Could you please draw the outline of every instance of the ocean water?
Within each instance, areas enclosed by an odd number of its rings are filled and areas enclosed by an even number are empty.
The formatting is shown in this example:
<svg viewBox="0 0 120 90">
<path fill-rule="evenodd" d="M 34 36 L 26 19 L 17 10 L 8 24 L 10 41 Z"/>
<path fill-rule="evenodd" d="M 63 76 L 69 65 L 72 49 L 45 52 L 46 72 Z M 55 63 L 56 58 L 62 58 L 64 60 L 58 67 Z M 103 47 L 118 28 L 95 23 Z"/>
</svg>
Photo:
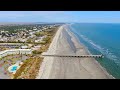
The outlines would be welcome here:
<svg viewBox="0 0 120 90">
<path fill-rule="evenodd" d="M 70 25 L 70 30 L 77 36 L 81 43 L 85 45 L 85 47 L 89 50 L 91 54 L 103 54 L 105 57 L 101 59 L 96 59 L 101 65 L 103 67 L 107 70 L 106 71 L 114 77 L 118 79 L 120 79 L 120 24 L 113 24 L 109 23 L 111 24 L 103 23 L 75 23 Z"/>
</svg>

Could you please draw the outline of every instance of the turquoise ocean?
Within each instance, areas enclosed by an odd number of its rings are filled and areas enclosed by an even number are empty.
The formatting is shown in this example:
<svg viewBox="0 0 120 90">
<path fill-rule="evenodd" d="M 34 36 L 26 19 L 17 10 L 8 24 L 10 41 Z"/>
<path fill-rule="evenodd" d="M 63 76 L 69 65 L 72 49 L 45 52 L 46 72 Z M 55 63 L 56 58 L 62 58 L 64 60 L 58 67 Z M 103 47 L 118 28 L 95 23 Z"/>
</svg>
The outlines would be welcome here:
<svg viewBox="0 0 120 90">
<path fill-rule="evenodd" d="M 70 31 L 72 31 L 84 46 L 89 50 L 91 54 L 102 54 L 106 57 L 100 59 L 96 59 L 101 65 L 101 66 L 105 68 L 109 74 L 118 79 L 120 79 L 120 24 L 112 23 L 114 24 L 110 23 L 75 23 L 70 25 Z"/>
</svg>

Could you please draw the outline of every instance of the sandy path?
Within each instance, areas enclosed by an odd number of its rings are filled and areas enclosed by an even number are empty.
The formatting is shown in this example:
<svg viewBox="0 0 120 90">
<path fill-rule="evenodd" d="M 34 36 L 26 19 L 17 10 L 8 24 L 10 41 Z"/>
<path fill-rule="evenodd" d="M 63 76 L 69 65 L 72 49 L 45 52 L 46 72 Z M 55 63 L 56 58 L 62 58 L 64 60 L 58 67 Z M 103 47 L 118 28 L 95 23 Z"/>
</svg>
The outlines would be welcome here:
<svg viewBox="0 0 120 90">
<path fill-rule="evenodd" d="M 106 71 L 102 69 L 100 65 L 95 59 L 91 58 L 77 58 L 59 57 L 45 57 L 40 69 L 39 74 L 38 73 L 37 79 L 107 79 L 112 78 L 112 77 L 108 75 Z M 67 30 L 67 26 L 61 26 L 57 32 L 49 48 L 47 53 L 49 54 L 70 55 L 82 55 L 88 54 L 87 50 L 85 50 L 84 46 L 82 46 L 79 42 L 74 36 L 72 33 Z"/>
</svg>

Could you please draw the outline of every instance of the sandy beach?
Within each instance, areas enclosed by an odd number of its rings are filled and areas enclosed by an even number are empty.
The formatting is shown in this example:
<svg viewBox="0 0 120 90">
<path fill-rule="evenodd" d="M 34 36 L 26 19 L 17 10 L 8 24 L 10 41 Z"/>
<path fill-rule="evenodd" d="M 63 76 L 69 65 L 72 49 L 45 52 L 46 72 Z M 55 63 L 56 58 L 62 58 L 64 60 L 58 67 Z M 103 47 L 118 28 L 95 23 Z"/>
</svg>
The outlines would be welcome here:
<svg viewBox="0 0 120 90">
<path fill-rule="evenodd" d="M 93 58 L 79 58 L 61 57 L 45 57 L 40 68 L 38 76 L 37 75 L 36 79 L 112 79 L 113 77 L 107 73 L 97 61 Z M 68 26 L 69 25 L 64 25 L 60 27 L 55 36 L 53 39 L 52 43 L 51 43 L 49 48 L 47 52 L 46 52 L 47 54 L 66 55 L 88 55 L 89 53 L 85 48 L 78 40 L 74 35 L 74 34 L 69 31 Z"/>
</svg>

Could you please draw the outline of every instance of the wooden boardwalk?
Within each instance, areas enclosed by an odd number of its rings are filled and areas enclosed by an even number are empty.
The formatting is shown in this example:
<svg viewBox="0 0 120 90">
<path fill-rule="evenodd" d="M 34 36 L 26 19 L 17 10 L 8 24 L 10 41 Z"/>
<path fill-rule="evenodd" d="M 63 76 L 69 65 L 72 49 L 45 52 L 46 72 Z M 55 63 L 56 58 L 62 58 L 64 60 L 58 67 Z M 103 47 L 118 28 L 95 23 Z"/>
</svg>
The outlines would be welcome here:
<svg viewBox="0 0 120 90">
<path fill-rule="evenodd" d="M 72 57 L 85 58 L 103 58 L 105 56 L 101 55 L 77 55 L 79 56 L 75 55 L 51 55 L 43 54 L 42 56 L 57 57 Z"/>
</svg>

